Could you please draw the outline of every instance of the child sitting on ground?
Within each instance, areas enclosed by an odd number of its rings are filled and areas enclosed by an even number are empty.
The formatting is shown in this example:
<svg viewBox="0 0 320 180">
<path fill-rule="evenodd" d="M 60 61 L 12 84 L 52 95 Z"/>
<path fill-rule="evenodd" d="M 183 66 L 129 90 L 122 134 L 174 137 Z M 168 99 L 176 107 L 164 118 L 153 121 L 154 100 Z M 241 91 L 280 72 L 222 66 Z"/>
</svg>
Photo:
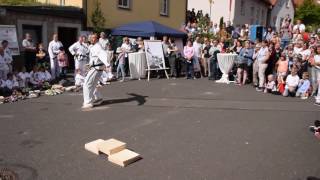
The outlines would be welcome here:
<svg viewBox="0 0 320 180">
<path fill-rule="evenodd" d="M 287 97 L 288 96 L 294 97 L 295 96 L 297 87 L 299 83 L 300 78 L 299 77 L 297 74 L 298 69 L 297 68 L 297 67 L 293 65 L 291 68 L 291 74 L 287 76 L 286 82 L 285 89 L 283 93 L 283 96 Z"/>
<path fill-rule="evenodd" d="M 19 82 L 19 87 L 23 89 L 24 88 L 28 87 L 28 85 L 30 81 L 30 75 L 27 71 L 26 73 L 26 70 L 27 69 L 23 68 L 21 73 L 20 71 L 17 76 L 18 84 Z"/>
<path fill-rule="evenodd" d="M 271 74 L 269 75 L 268 75 L 267 79 L 268 81 L 265 85 L 264 93 L 276 93 L 277 89 L 276 88 L 276 84 L 274 78 L 275 77 Z"/>
<path fill-rule="evenodd" d="M 79 69 L 76 70 L 75 81 L 75 85 L 77 89 L 81 88 L 83 85 L 85 77 L 81 75 L 81 70 Z"/>
<path fill-rule="evenodd" d="M 299 82 L 298 87 L 298 89 L 296 93 L 296 97 L 301 97 L 301 99 L 307 99 L 309 95 L 308 92 L 308 91 L 310 88 L 309 74 L 308 72 L 304 72 L 302 76 L 302 78 Z"/>
</svg>

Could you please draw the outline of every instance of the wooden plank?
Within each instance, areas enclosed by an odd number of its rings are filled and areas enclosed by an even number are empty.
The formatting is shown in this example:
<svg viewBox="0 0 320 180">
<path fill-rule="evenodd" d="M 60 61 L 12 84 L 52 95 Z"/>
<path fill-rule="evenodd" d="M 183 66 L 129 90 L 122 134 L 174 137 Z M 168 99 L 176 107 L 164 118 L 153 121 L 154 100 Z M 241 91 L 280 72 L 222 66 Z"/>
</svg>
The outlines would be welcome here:
<svg viewBox="0 0 320 180">
<path fill-rule="evenodd" d="M 98 150 L 103 153 L 108 155 L 109 156 L 120 151 L 124 150 L 126 147 L 126 143 L 120 141 L 115 139 L 110 139 L 99 143 L 98 146 Z"/>
<path fill-rule="evenodd" d="M 99 155 L 98 144 L 102 142 L 104 142 L 104 140 L 100 139 L 98 139 L 96 140 L 85 144 L 85 148 L 86 150 L 98 155 Z"/>
<path fill-rule="evenodd" d="M 141 158 L 139 154 L 134 152 L 127 149 L 125 149 L 108 157 L 108 159 L 109 161 L 122 167 L 124 167 L 130 164 L 135 162 Z"/>
</svg>

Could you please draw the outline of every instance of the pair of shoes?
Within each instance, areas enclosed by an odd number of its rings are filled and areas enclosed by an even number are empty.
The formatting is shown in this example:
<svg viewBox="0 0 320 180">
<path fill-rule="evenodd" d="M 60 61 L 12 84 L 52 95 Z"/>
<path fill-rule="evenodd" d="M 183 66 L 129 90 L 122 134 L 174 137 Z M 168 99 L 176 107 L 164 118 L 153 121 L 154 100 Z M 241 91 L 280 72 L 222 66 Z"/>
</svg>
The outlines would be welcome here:
<svg viewBox="0 0 320 180">
<path fill-rule="evenodd" d="M 305 100 L 309 98 L 306 96 L 301 96 L 300 99 Z"/>
<path fill-rule="evenodd" d="M 320 127 L 320 121 L 318 120 L 317 119 L 314 123 L 315 128 L 316 127 Z"/>
<path fill-rule="evenodd" d="M 319 106 L 320 106 L 320 102 L 315 102 L 314 105 Z"/>
<path fill-rule="evenodd" d="M 309 126 L 309 130 L 313 133 L 317 132 L 318 130 L 318 128 L 314 126 Z"/>
<path fill-rule="evenodd" d="M 93 104 L 91 103 L 87 104 L 83 104 L 82 109 L 92 109 L 93 108 Z"/>
<path fill-rule="evenodd" d="M 256 91 L 261 92 L 263 91 L 263 88 L 259 87 L 258 88 L 257 86 Z"/>
<path fill-rule="evenodd" d="M 103 101 L 103 99 L 101 98 L 97 99 L 92 103 L 95 105 L 100 105 Z"/>
</svg>

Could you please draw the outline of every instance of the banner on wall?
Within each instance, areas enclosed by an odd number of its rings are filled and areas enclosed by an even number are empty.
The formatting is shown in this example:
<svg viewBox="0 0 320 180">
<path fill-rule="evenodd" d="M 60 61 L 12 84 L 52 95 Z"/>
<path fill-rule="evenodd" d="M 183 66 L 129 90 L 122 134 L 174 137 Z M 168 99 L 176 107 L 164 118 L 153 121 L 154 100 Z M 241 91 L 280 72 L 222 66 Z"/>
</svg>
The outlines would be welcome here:
<svg viewBox="0 0 320 180">
<path fill-rule="evenodd" d="M 20 55 L 19 46 L 19 44 L 17 36 L 16 26 L 14 25 L 0 25 L 0 41 L 7 40 L 9 43 L 9 48 L 11 51 L 13 56 Z"/>
</svg>

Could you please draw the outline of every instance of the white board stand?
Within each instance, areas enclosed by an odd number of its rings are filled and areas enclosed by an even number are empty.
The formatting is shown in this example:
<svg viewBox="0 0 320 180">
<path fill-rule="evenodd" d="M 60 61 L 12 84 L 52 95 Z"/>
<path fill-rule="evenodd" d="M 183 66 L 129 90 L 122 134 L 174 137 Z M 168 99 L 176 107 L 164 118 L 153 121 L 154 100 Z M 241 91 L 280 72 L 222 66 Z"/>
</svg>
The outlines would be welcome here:
<svg viewBox="0 0 320 180">
<path fill-rule="evenodd" d="M 147 68 L 146 70 L 148 74 L 148 81 L 150 81 L 150 77 L 151 71 L 164 71 L 167 78 L 168 80 L 169 78 L 168 74 L 166 70 L 170 68 L 166 68 L 165 63 L 162 44 L 160 40 L 145 40 L 144 43 L 146 54 L 147 64 Z"/>
</svg>

